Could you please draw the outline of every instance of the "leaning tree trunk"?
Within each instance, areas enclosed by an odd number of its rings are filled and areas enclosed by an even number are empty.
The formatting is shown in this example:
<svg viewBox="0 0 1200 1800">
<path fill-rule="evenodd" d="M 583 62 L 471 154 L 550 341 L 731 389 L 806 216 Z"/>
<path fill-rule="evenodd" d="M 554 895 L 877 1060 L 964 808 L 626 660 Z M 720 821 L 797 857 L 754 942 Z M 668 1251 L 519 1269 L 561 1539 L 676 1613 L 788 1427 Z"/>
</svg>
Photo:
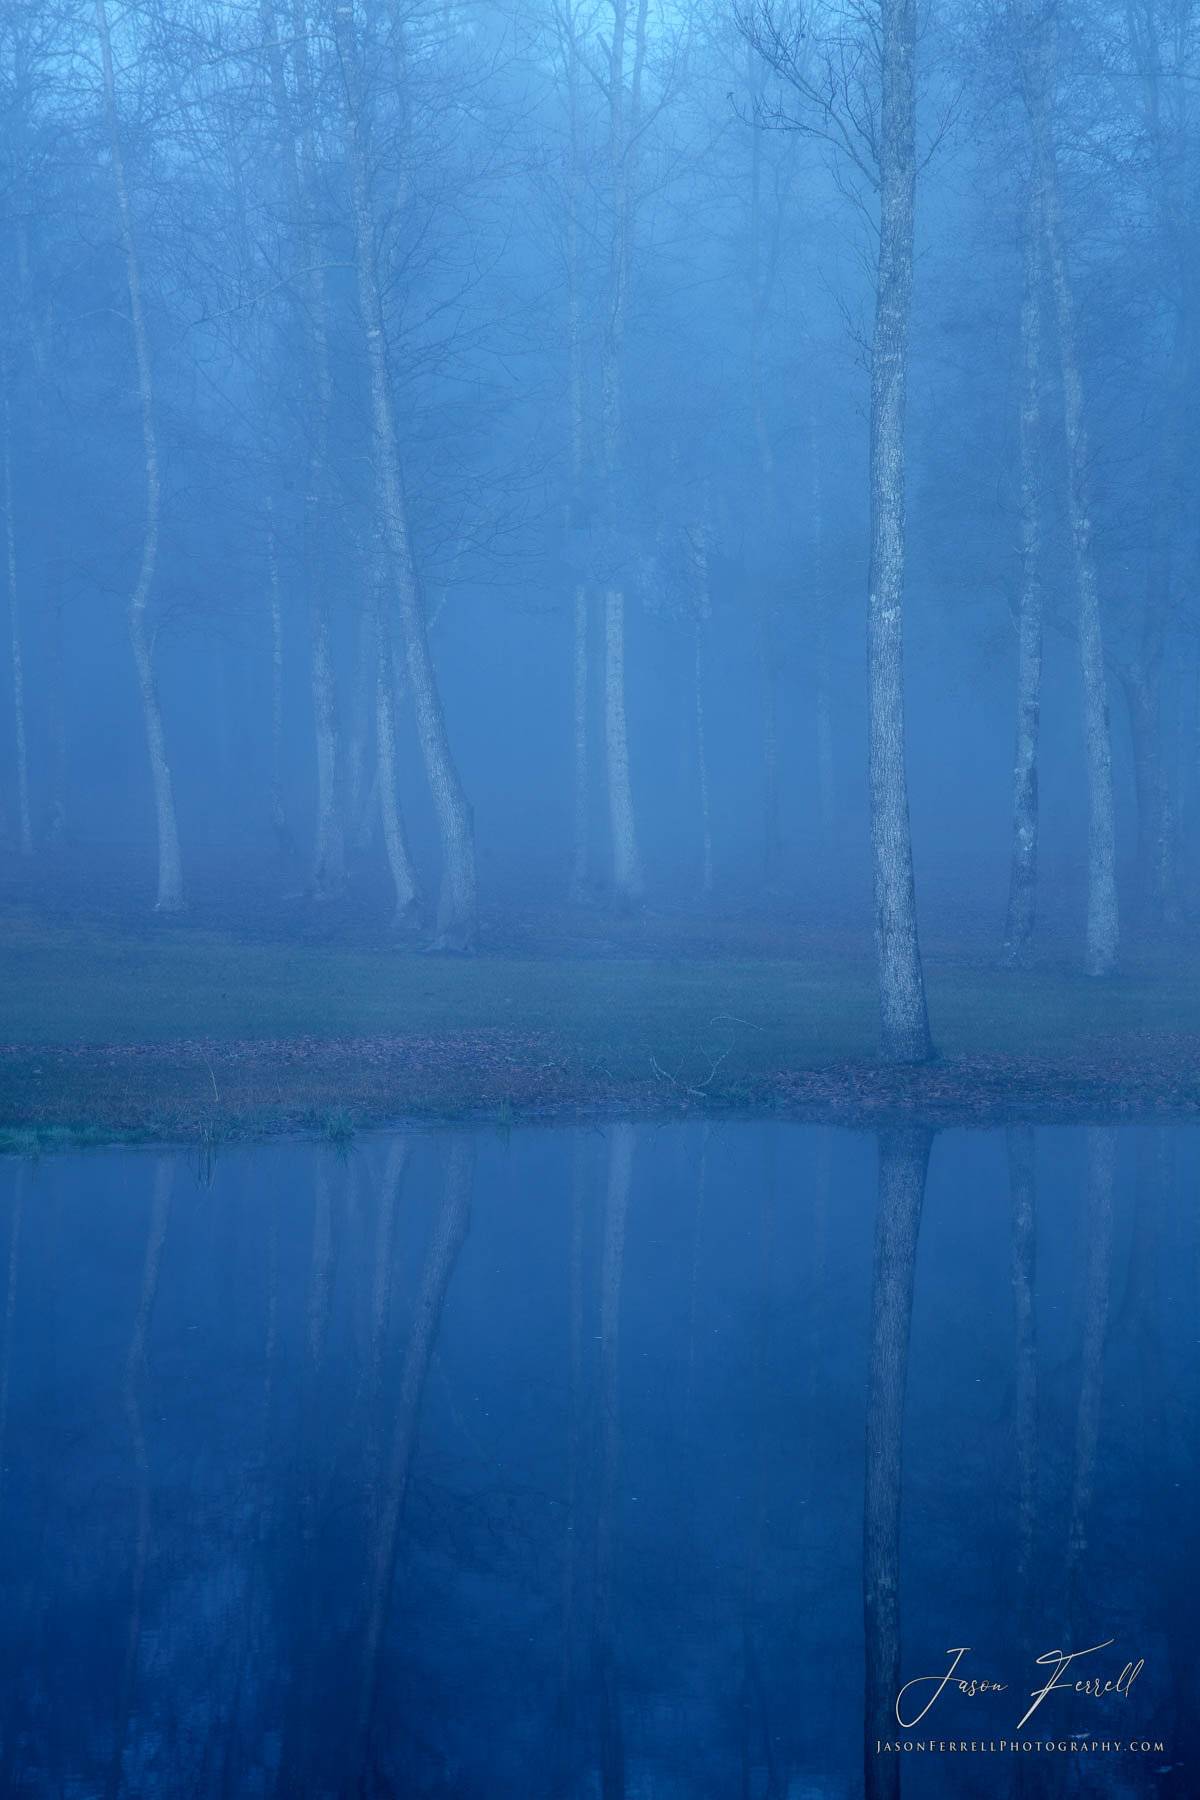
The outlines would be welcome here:
<svg viewBox="0 0 1200 1800">
<path fill-rule="evenodd" d="M 1041 539 L 1040 378 L 1041 305 L 1040 219 L 1035 187 L 1031 184 L 1026 236 L 1020 325 L 1022 373 L 1019 431 L 1020 483 L 1019 518 L 1020 587 L 1017 628 L 1018 646 L 1017 721 L 1012 798 L 1012 840 L 1009 896 L 1001 955 L 1002 963 L 1013 967 L 1027 962 L 1032 940 L 1036 910 L 1039 809 L 1038 764 L 1043 641 L 1043 611 L 1040 572 Z"/>
<path fill-rule="evenodd" d="M 434 948 L 463 951 L 472 949 L 477 931 L 476 863 L 473 816 L 452 755 L 413 558 L 400 458 L 393 389 L 388 362 L 369 182 L 369 133 L 352 9 L 348 7 L 337 13 L 336 38 L 347 99 L 347 145 L 352 196 L 355 271 L 368 360 L 378 511 L 392 567 L 406 647 L 407 668 L 422 753 L 436 813 L 443 859 Z"/>
<path fill-rule="evenodd" d="M 1115 863 L 1115 829 L 1110 730 L 1103 638 L 1089 487 L 1089 452 L 1078 353 L 1076 314 L 1067 265 L 1060 180 L 1051 119 L 1050 80 L 1054 61 L 1053 36 L 1043 31 L 1041 41 L 1026 42 L 1021 51 L 1021 68 L 1036 157 L 1044 238 L 1054 305 L 1063 400 L 1069 510 L 1079 602 L 1079 635 L 1084 711 L 1084 732 L 1089 804 L 1086 964 L 1088 974 L 1103 976 L 1115 970 L 1119 945 L 1119 921 Z"/>
<path fill-rule="evenodd" d="M 181 861 L 174 799 L 147 612 L 156 567 L 160 535 L 161 483 L 148 336 L 142 300 L 139 259 L 128 192 L 118 119 L 110 37 L 104 0 L 95 0 L 95 16 L 100 43 L 109 147 L 120 222 L 137 371 L 146 489 L 146 510 L 141 561 L 136 586 L 129 602 L 128 625 L 141 698 L 155 801 L 158 856 L 157 910 L 178 911 L 184 904 Z"/>
<path fill-rule="evenodd" d="M 875 1739 L 892 1736 L 900 1667 L 899 1579 L 903 1424 L 918 1236 L 933 1133 L 924 1127 L 904 1126 L 878 1133 L 878 1187 L 872 1287 L 872 1317 L 868 1377 L 863 1583 L 866 1660 L 865 1719 L 865 1790 L 868 1800 L 895 1800 L 899 1793 L 899 1758 L 874 1754 Z"/>
<path fill-rule="evenodd" d="M 359 1795 L 367 1768 L 372 1724 L 376 1709 L 385 1639 L 394 1585 L 403 1511 L 419 1430 L 423 1398 L 452 1275 L 469 1232 L 475 1152 L 469 1140 L 459 1138 L 451 1143 L 444 1168 L 442 1193 L 427 1250 L 401 1367 L 385 1483 L 381 1493 L 364 1592 L 365 1624 L 354 1737 L 344 1793 Z"/>
<path fill-rule="evenodd" d="M 903 673 L 903 600 L 905 533 L 904 428 L 914 249 L 916 169 L 916 0 L 882 0 L 882 92 L 879 141 L 880 229 L 871 371 L 870 486 L 871 539 L 868 602 L 868 758 L 876 939 L 881 1015 L 880 1054 L 888 1062 L 918 1062 L 932 1055 L 917 923 L 906 770 Z"/>
</svg>

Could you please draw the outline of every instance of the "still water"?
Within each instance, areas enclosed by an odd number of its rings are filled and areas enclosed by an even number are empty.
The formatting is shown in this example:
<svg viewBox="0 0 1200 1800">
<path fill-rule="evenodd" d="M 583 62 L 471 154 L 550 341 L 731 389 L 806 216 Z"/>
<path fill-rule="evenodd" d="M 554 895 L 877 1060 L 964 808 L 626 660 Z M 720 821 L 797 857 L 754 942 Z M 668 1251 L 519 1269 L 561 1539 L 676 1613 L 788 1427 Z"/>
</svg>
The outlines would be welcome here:
<svg viewBox="0 0 1200 1800">
<path fill-rule="evenodd" d="M 859 1134 L 776 1123 L 420 1134 L 228 1151 L 209 1169 L 181 1153 L 100 1153 L 0 1166 L 0 1792 L 28 1796 L 444 1796 L 574 1800 L 817 1800 L 818 1796 L 1199 1795 L 1200 1568 L 1195 1521 L 1200 1311 L 1197 1134 L 1168 1128 Z M 1036 1658 L 1087 1650 L 1070 1666 Z"/>
</svg>

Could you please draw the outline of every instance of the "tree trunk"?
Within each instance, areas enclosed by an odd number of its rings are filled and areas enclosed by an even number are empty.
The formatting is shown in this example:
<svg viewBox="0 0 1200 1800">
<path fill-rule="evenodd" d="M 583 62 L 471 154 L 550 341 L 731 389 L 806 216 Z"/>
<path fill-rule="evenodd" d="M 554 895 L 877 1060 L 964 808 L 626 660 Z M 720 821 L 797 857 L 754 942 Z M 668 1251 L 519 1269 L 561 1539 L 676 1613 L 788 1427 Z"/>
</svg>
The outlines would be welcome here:
<svg viewBox="0 0 1200 1800">
<path fill-rule="evenodd" d="M 900 1686 L 900 1626 L 899 1593 L 903 1424 L 918 1236 L 933 1133 L 924 1127 L 907 1126 L 878 1132 L 878 1189 L 872 1291 L 872 1320 L 868 1375 L 864 1525 L 864 1611 L 866 1658 L 865 1762 L 867 1800 L 895 1800 L 899 1793 L 899 1757 L 875 1755 L 875 1739 L 890 1737 L 895 1727 L 894 1705 Z"/>
<path fill-rule="evenodd" d="M 391 622 L 386 602 L 386 585 L 382 568 L 377 571 L 375 582 L 376 686 L 376 729 L 379 797 L 385 846 L 395 894 L 394 926 L 398 929 L 413 929 L 420 923 L 421 898 L 409 847 L 399 795 L 395 734 L 395 675 L 392 648 Z"/>
<path fill-rule="evenodd" d="M 371 665 L 377 642 L 375 608 L 373 600 L 371 606 L 361 608 L 358 624 L 347 765 L 347 820 L 351 846 L 359 853 L 368 853 L 373 832 L 373 805 L 376 784 L 368 776 L 371 722 L 375 709 L 372 705 Z M 371 567 L 371 592 L 375 589 L 374 571 Z M 364 560 L 373 565 L 369 554 Z"/>
<path fill-rule="evenodd" d="M 827 857 L 835 849 L 836 793 L 831 690 L 831 660 L 824 546 L 824 487 L 814 411 L 810 418 L 810 447 L 812 463 L 812 553 L 811 588 L 816 640 L 816 688 L 815 711 L 819 818 L 822 847 Z"/>
<path fill-rule="evenodd" d="M 932 1055 L 917 924 L 906 771 L 903 670 L 903 596 L 905 541 L 904 427 L 913 268 L 916 172 L 915 117 L 916 0 L 882 0 L 882 89 L 879 144 L 880 229 L 871 369 L 870 489 L 871 537 L 868 606 L 868 757 L 876 940 L 881 1012 L 880 1055 L 887 1062 L 920 1062 Z"/>
<path fill-rule="evenodd" d="M 569 350 L 568 369 L 571 488 L 567 505 L 567 527 L 577 530 L 583 517 L 585 448 L 584 369 L 579 233 L 581 177 L 579 134 L 578 55 L 572 18 L 566 48 L 567 99 L 569 119 L 569 174 L 567 200 L 567 279 Z M 568 899 L 575 905 L 587 899 L 590 837 L 589 642 L 590 611 L 587 584 L 578 578 L 574 589 L 572 697 L 573 807 L 572 857 Z"/>
<path fill-rule="evenodd" d="M 609 147 L 612 217 L 609 250 L 608 300 L 602 354 L 601 376 L 607 519 L 612 543 L 619 544 L 626 520 L 618 497 L 624 457 L 623 402 L 623 361 L 633 229 L 633 183 L 640 129 L 641 80 L 644 65 L 648 0 L 637 0 L 628 117 L 625 100 L 625 42 L 628 23 L 628 0 L 613 0 L 613 30 L 608 52 Z M 606 764 L 609 792 L 614 900 L 618 906 L 634 905 L 643 897 L 644 881 L 636 837 L 635 813 L 629 765 L 625 685 L 625 593 L 615 582 L 605 592 L 605 686 Z"/>
<path fill-rule="evenodd" d="M 1025 246 L 1021 322 L 1022 381 L 1019 429 L 1020 486 L 1019 519 L 1020 588 L 1017 625 L 1018 645 L 1017 715 L 1013 781 L 1010 887 L 1001 955 L 1003 964 L 1016 967 L 1028 961 L 1036 914 L 1039 811 L 1038 764 L 1043 637 L 1043 609 L 1040 570 L 1041 545 L 1040 368 L 1041 308 L 1040 220 L 1035 187 L 1031 184 Z"/>
<path fill-rule="evenodd" d="M 1053 25 L 1039 30 L 1029 23 L 1019 54 L 1037 164 L 1043 231 L 1054 303 L 1063 398 L 1069 512 L 1079 600 L 1079 632 L 1089 806 L 1086 968 L 1090 975 L 1105 976 L 1116 968 L 1119 943 L 1119 921 L 1115 863 L 1115 829 L 1109 715 L 1100 601 L 1093 543 L 1093 520 L 1088 478 L 1090 458 L 1078 357 L 1076 315 L 1067 266 L 1059 170 L 1052 132 L 1049 85 L 1054 59 Z"/>
<path fill-rule="evenodd" d="M 709 777 L 706 740 L 704 693 L 704 614 L 697 616 L 694 625 L 694 684 L 698 779 L 700 811 L 702 860 L 701 893 L 706 901 L 711 899 L 714 883 L 713 841 Z"/>
<path fill-rule="evenodd" d="M 104 0 L 95 0 L 95 15 L 101 51 L 107 128 L 124 254 L 137 371 L 146 489 L 146 513 L 140 569 L 128 611 L 128 625 L 142 705 L 155 801 L 158 857 L 157 909 L 164 912 L 178 911 L 185 904 L 176 814 L 147 611 L 156 567 L 160 535 L 161 483 L 148 338 L 141 293 L 140 269 L 119 129 L 110 38 Z"/>
<path fill-rule="evenodd" d="M 10 624 L 12 693 L 16 754 L 17 792 L 20 852 L 25 857 L 33 854 L 33 839 L 29 784 L 22 638 L 20 616 L 12 469 L 10 384 L 6 373 L 3 379 L 4 438 L 3 443 L 3 481 L 5 516 L 6 560 Z"/>
<path fill-rule="evenodd" d="M 711 611 L 707 520 L 702 517 L 694 526 L 691 535 L 695 596 L 693 606 L 693 635 L 694 639 L 693 680 L 696 733 L 697 775 L 700 813 L 702 866 L 701 893 L 706 901 L 711 898 L 714 880 L 713 841 L 704 693 L 704 639 Z"/>
<path fill-rule="evenodd" d="M 65 661 L 63 619 L 64 602 L 61 593 L 56 593 L 49 608 L 50 622 L 48 653 L 48 714 L 51 754 L 51 793 L 48 838 L 53 848 L 62 848 L 67 841 L 69 810 L 69 748 L 65 686 Z"/>
<path fill-rule="evenodd" d="M 642 899 L 644 883 L 637 837 L 629 770 L 624 665 L 625 636 L 624 623 L 624 594 L 614 587 L 605 593 L 605 739 L 609 806 L 613 859 L 614 897 L 618 905 L 634 905 Z"/>
<path fill-rule="evenodd" d="M 778 892 L 781 858 L 781 844 L 778 769 L 777 683 L 777 660 L 774 643 L 774 609 L 765 594 L 761 604 L 759 622 L 759 658 L 761 686 L 763 787 L 763 866 L 765 891 L 769 894 Z"/>
<path fill-rule="evenodd" d="M 369 183 L 369 134 L 352 10 L 347 8 L 337 13 L 336 37 L 347 101 L 347 144 L 352 195 L 355 271 L 368 360 L 378 509 L 383 536 L 389 554 L 405 638 L 408 674 L 419 738 L 438 823 L 444 861 L 433 948 L 466 952 L 473 947 L 477 929 L 476 867 L 473 817 L 451 752 L 412 551 L 400 459 L 393 391 L 388 363 Z"/>
<path fill-rule="evenodd" d="M 572 858 L 569 896 L 573 904 L 582 904 L 587 895 L 589 832 L 589 742 L 588 719 L 589 675 L 589 612 L 587 588 L 583 582 L 578 582 L 575 589 L 573 621 L 573 684 L 572 707 L 573 787 L 573 829 Z"/>
<path fill-rule="evenodd" d="M 268 600 L 272 640 L 270 818 L 277 849 L 282 856 L 293 849 L 293 840 L 288 826 L 284 796 L 284 640 L 277 540 L 273 509 L 268 499 L 267 557 L 268 561 Z"/>
</svg>

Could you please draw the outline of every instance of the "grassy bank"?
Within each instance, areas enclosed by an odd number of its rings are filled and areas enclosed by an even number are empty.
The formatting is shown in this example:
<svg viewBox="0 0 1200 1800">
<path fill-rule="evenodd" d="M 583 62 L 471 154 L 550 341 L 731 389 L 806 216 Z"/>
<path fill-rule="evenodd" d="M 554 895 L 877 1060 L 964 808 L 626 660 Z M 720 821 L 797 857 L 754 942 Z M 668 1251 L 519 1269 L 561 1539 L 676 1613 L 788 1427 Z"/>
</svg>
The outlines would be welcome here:
<svg viewBox="0 0 1200 1800">
<path fill-rule="evenodd" d="M 49 925 L 28 913 L 9 913 L 0 950 L 4 1044 L 0 1052 L 0 1130 L 9 1148 L 99 1138 L 212 1137 L 304 1128 L 336 1130 L 402 1116 L 508 1118 L 615 1108 L 639 1111 L 761 1109 L 866 1120 L 915 1110 L 947 1120 L 1189 1111 L 1200 1102 L 1200 958 L 1131 959 L 1120 977 L 1096 984 L 1062 962 L 1012 974 L 942 946 L 928 961 L 930 1010 L 940 1061 L 922 1072 L 874 1068 L 875 993 L 869 956 L 825 942 L 774 955 L 757 932 L 751 954 L 723 953 L 643 928 L 574 955 L 491 953 L 470 959 L 429 957 L 377 946 L 250 941 L 193 926 Z"/>
</svg>

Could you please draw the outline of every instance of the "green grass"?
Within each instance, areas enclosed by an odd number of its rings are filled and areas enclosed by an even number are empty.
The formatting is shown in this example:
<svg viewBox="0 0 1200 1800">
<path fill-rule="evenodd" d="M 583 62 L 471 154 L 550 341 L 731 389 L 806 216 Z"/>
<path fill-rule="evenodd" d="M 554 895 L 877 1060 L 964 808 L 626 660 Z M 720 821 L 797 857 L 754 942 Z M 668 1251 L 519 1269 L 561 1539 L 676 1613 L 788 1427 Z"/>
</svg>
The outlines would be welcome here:
<svg viewBox="0 0 1200 1800">
<path fill-rule="evenodd" d="M 774 1062 L 782 1052 L 805 1063 L 872 1055 L 876 1028 L 874 975 L 869 960 L 848 955 L 816 959 L 596 959 L 442 958 L 377 951 L 246 944 L 213 933 L 136 937 L 8 922 L 0 952 L 3 1036 L 10 1043 L 65 1046 L 149 1044 L 188 1040 L 330 1038 L 502 1028 L 567 1037 L 616 1057 L 722 1047 L 732 1039 L 751 1062 Z M 1200 958 L 1165 969 L 1143 968 L 1100 983 L 1063 967 L 1016 973 L 931 960 L 926 971 L 934 1037 L 944 1054 L 1072 1053 L 1089 1040 L 1125 1032 L 1200 1031 Z"/>
<path fill-rule="evenodd" d="M 817 949 L 809 956 L 640 955 L 442 958 L 378 949 L 251 942 L 193 928 L 141 932 L 45 924 L 9 915 L 0 946 L 3 1041 L 28 1050 L 0 1054 L 0 1121 L 12 1149 L 69 1137 L 221 1133 L 302 1124 L 339 1140 L 385 1112 L 457 1116 L 483 1110 L 503 1124 L 547 1106 L 620 1098 L 734 1105 L 756 1103 L 779 1073 L 873 1060 L 876 1028 L 875 974 L 867 956 Z M 1200 957 L 1131 961 L 1121 976 L 1097 983 L 1064 963 L 1013 974 L 944 953 L 927 964 L 931 1020 L 937 1048 L 948 1061 L 1023 1057 L 1063 1064 L 1136 1056 L 1139 1044 L 1200 1036 Z M 348 1041 L 387 1037 L 428 1039 L 430 1056 L 376 1070 Z M 307 1045 L 304 1060 L 256 1052 L 242 1063 L 223 1047 L 248 1041 Z M 477 1032 L 510 1046 L 491 1058 L 472 1043 Z"/>
</svg>

